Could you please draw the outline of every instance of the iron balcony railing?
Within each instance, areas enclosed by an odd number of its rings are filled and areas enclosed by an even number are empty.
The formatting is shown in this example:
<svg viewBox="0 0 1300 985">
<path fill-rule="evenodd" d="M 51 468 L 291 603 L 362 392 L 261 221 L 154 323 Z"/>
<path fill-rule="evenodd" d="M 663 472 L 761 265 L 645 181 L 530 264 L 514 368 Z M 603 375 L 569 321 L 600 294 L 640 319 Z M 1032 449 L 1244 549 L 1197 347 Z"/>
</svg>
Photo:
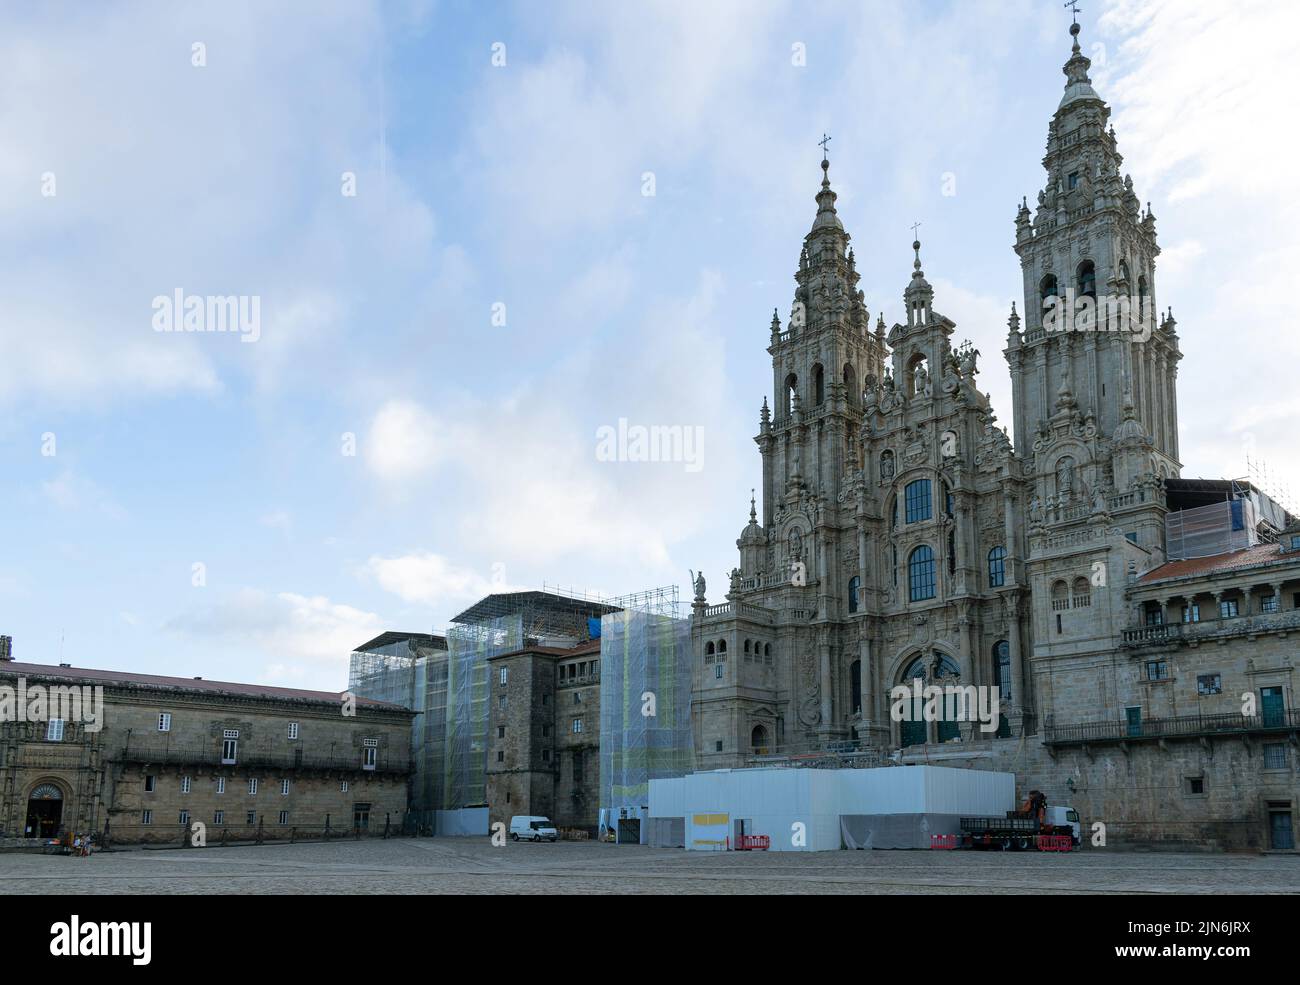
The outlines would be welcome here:
<svg viewBox="0 0 1300 985">
<path fill-rule="evenodd" d="M 1300 729 L 1300 709 L 1281 709 L 1252 716 L 1237 713 L 1172 717 L 1045 726 L 1044 742 L 1048 745 L 1071 745 L 1184 737 L 1222 736 L 1282 732 Z"/>
<path fill-rule="evenodd" d="M 239 749 L 234 762 L 226 761 L 220 748 L 129 743 L 124 749 L 107 753 L 105 757 L 109 762 L 171 766 L 230 767 L 241 770 L 321 770 L 404 775 L 414 772 L 414 762 L 407 758 L 378 755 L 373 766 L 364 765 L 360 749 L 354 755 L 326 754 L 309 754 L 304 751 L 279 753 Z"/>
</svg>

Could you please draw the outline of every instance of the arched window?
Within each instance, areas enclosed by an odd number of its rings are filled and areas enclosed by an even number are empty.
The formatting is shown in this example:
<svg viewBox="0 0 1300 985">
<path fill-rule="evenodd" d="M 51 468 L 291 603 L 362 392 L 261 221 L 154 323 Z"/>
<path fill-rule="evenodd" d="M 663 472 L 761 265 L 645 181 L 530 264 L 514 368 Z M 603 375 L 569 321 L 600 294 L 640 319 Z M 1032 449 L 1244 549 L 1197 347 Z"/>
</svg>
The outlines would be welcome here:
<svg viewBox="0 0 1300 985">
<path fill-rule="evenodd" d="M 1093 261 L 1085 260 L 1078 266 L 1077 291 L 1078 296 L 1085 296 L 1096 297 L 1096 276 Z"/>
<path fill-rule="evenodd" d="M 856 372 L 851 364 L 846 363 L 843 369 L 843 381 L 848 402 L 850 406 L 857 407 L 860 401 L 860 394 L 857 382 Z"/>
<path fill-rule="evenodd" d="M 727 643 L 725 639 L 718 641 L 718 645 L 717 650 L 719 654 L 725 654 L 727 651 Z"/>
<path fill-rule="evenodd" d="M 988 554 L 988 578 L 990 588 L 1002 587 L 1005 583 L 1005 568 L 1006 552 L 1005 548 L 999 545 L 992 548 Z"/>
<path fill-rule="evenodd" d="M 860 714 L 862 702 L 861 679 L 861 660 L 856 660 L 851 663 L 849 670 L 850 680 L 851 712 Z"/>
<path fill-rule="evenodd" d="M 1060 611 L 1069 607 L 1068 587 L 1064 580 L 1059 580 L 1053 583 L 1051 591 L 1051 602 L 1053 611 Z"/>
<path fill-rule="evenodd" d="M 1049 273 L 1042 278 L 1039 287 L 1043 313 L 1046 313 L 1052 306 L 1058 294 L 1057 279 L 1055 275 Z"/>
<path fill-rule="evenodd" d="M 907 523 L 911 523 L 931 519 L 932 515 L 931 496 L 931 484 L 929 479 L 917 479 L 907 484 L 904 491 L 905 501 L 905 518 Z"/>
<path fill-rule="evenodd" d="M 848 589 L 848 611 L 853 614 L 859 610 L 860 576 L 854 576 L 849 580 Z"/>
<path fill-rule="evenodd" d="M 822 365 L 818 363 L 814 365 L 813 373 L 814 383 L 814 403 L 818 406 L 822 405 L 824 401 L 824 371 Z"/>
<path fill-rule="evenodd" d="M 771 656 L 771 646 L 769 642 L 764 645 L 764 660 L 766 664 L 771 665 L 772 661 Z"/>
<path fill-rule="evenodd" d="M 1080 576 L 1074 580 L 1072 588 L 1072 594 L 1071 603 L 1073 608 L 1086 607 L 1090 607 L 1090 582 L 1086 577 Z"/>
<path fill-rule="evenodd" d="M 1010 650 L 1008 641 L 1004 640 L 996 642 L 993 649 L 994 677 L 994 683 L 998 685 L 1001 698 L 1005 701 L 1011 700 Z"/>
<path fill-rule="evenodd" d="M 908 565 L 909 589 L 909 599 L 914 602 L 934 598 L 936 593 L 935 570 L 933 552 L 929 545 L 921 545 L 914 549 L 909 557 Z"/>
<path fill-rule="evenodd" d="M 1146 316 L 1146 305 L 1148 290 L 1147 278 L 1143 275 L 1138 278 L 1138 310 L 1140 319 L 1145 320 Z"/>
<path fill-rule="evenodd" d="M 1119 272 L 1118 274 L 1120 281 L 1126 284 L 1130 279 L 1130 273 L 1127 261 L 1121 260 L 1119 264 Z"/>
<path fill-rule="evenodd" d="M 785 384 L 785 398 L 786 410 L 789 415 L 793 413 L 797 391 L 797 374 L 791 373 L 786 377 Z"/>
<path fill-rule="evenodd" d="M 754 726 L 751 733 L 751 746 L 754 753 L 761 755 L 767 754 L 768 749 L 768 734 L 766 729 L 762 724 Z"/>
<path fill-rule="evenodd" d="M 746 660 L 748 660 L 750 656 L 751 652 L 751 644 L 750 640 L 746 639 L 743 645 L 743 649 Z"/>
<path fill-rule="evenodd" d="M 715 645 L 713 641 L 708 641 L 705 645 L 705 663 L 708 664 L 714 663 L 715 659 Z"/>
</svg>

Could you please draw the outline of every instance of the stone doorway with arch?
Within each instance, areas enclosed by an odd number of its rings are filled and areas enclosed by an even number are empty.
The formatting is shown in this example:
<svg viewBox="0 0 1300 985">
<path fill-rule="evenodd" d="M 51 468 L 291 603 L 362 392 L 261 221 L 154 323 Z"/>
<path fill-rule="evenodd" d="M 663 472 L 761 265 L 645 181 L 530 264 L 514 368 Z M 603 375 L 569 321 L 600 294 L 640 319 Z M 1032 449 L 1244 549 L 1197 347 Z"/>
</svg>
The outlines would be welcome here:
<svg viewBox="0 0 1300 985">
<path fill-rule="evenodd" d="M 945 698 L 939 702 L 937 721 L 931 722 L 925 721 L 925 699 L 908 699 L 907 715 L 899 723 L 899 747 L 935 742 L 947 742 L 960 738 L 958 710 L 954 702 Z M 923 691 L 926 686 L 941 686 L 960 683 L 960 670 L 953 657 L 935 648 L 929 653 L 916 653 L 908 660 L 898 684 L 912 689 L 914 680 L 919 680 Z"/>
<path fill-rule="evenodd" d="M 26 817 L 24 825 L 24 836 L 34 838 L 52 838 L 57 836 L 63 825 L 66 802 L 65 792 L 60 784 L 48 780 L 41 780 L 36 783 L 28 794 L 26 805 Z"/>
</svg>

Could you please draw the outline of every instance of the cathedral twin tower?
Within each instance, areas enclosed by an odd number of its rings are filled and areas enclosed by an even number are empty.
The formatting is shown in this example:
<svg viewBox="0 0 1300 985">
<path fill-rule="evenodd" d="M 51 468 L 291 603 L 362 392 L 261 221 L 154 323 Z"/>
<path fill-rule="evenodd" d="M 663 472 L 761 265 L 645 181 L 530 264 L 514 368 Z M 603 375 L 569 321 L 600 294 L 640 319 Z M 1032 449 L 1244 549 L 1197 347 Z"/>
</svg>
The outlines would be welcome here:
<svg viewBox="0 0 1300 985">
<path fill-rule="evenodd" d="M 1041 712 L 1086 698 L 1053 690 L 1053 670 L 1107 649 L 1128 617 L 1122 591 L 1139 552 L 1163 552 L 1163 480 L 1179 473 L 1175 380 L 1180 352 L 1172 314 L 1157 318 L 1155 303 L 1155 220 L 1124 175 L 1109 110 L 1090 83 L 1075 24 L 1063 96 L 1049 126 L 1045 184 L 1034 211 L 1023 201 L 1014 221 L 1025 295 L 1021 314 L 1012 306 L 1004 352 L 1012 378 L 1014 445 L 977 385 L 979 351 L 952 341 L 955 323 L 937 311 L 916 242 L 903 322 L 870 321 L 848 235 L 837 213 L 826 159 L 813 223 L 800 252 L 792 314 L 785 326 L 774 313 L 770 334 L 773 402 L 763 402 L 757 443 L 762 457 L 762 494 L 737 542 L 741 558 L 724 605 L 694 601 L 695 745 L 701 768 L 739 765 L 763 754 L 818 749 L 846 740 L 869 750 L 978 737 L 971 724 L 946 713 L 936 721 L 893 720 L 889 689 L 916 680 L 986 686 L 1001 696 L 1000 734 L 1032 733 Z M 1087 608 L 1090 618 L 1061 620 L 1060 613 Z"/>
</svg>

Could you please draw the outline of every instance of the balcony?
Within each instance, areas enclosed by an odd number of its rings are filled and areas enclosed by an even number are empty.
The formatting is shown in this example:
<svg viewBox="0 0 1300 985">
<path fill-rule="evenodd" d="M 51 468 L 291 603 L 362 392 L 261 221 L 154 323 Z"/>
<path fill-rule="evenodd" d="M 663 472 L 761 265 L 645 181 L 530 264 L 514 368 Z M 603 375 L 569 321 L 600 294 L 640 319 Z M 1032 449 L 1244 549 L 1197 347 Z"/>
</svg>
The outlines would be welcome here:
<svg viewBox="0 0 1300 985">
<path fill-rule="evenodd" d="M 598 685 L 600 681 L 600 674 L 599 669 L 572 677 L 560 677 L 557 681 L 557 688 L 570 688 L 574 687 Z"/>
<path fill-rule="evenodd" d="M 414 762 L 406 758 L 380 756 L 373 767 L 363 766 L 360 749 L 353 755 L 325 754 L 308 754 L 304 751 L 291 751 L 287 753 L 272 753 L 240 750 L 234 763 L 224 760 L 221 748 L 216 747 L 139 744 L 131 743 L 127 748 L 108 753 L 105 758 L 113 763 L 181 767 L 203 767 L 218 771 L 224 769 L 244 771 L 326 771 L 404 775 L 414 772 Z"/>
<path fill-rule="evenodd" d="M 1147 719 L 1135 722 L 1117 721 L 1045 726 L 1044 741 L 1047 746 L 1062 746 L 1133 742 L 1179 738 L 1234 737 L 1296 733 L 1300 728 L 1300 709 L 1286 709 L 1250 717 L 1236 713 Z"/>
<path fill-rule="evenodd" d="M 1300 630 L 1300 609 L 1285 612 L 1264 613 L 1187 623 L 1174 623 L 1139 627 L 1122 631 L 1121 646 L 1127 648 L 1195 643 L 1241 636 L 1253 636 L 1274 633 L 1285 633 Z"/>
</svg>

